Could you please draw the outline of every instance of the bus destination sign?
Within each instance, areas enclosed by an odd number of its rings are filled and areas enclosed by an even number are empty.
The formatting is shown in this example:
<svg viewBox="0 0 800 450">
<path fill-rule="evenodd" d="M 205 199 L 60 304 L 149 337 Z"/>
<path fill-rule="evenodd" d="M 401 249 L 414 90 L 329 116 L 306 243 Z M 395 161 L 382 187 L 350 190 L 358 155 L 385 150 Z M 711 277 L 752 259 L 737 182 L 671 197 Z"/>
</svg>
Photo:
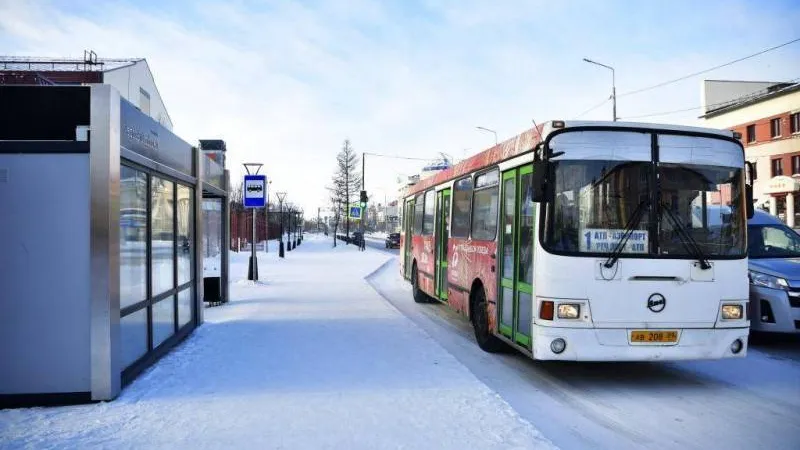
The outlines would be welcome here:
<svg viewBox="0 0 800 450">
<path fill-rule="evenodd" d="M 624 235 L 625 230 L 619 229 L 599 229 L 587 228 L 581 230 L 580 237 L 580 252 L 598 252 L 605 253 L 613 251 Z M 648 249 L 648 232 L 644 230 L 636 230 L 631 232 L 628 238 L 623 251 L 625 253 L 647 253 Z"/>
</svg>

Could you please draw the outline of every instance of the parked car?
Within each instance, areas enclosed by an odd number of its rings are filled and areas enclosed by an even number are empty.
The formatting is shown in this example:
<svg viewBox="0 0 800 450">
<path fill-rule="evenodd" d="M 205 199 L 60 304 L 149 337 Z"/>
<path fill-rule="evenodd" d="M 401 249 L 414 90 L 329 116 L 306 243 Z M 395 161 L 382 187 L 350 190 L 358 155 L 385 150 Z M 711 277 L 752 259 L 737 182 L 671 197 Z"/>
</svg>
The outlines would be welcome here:
<svg viewBox="0 0 800 450">
<path fill-rule="evenodd" d="M 751 320 L 751 330 L 780 333 L 800 333 L 800 235 L 786 225 L 778 218 L 760 210 L 756 210 L 754 217 L 748 221 L 748 242 Z"/>
<path fill-rule="evenodd" d="M 358 231 L 356 231 L 352 233 L 351 239 L 351 243 L 356 244 L 354 245 L 359 245 L 361 244 L 363 239 L 364 239 L 362 232 Z"/>
<path fill-rule="evenodd" d="M 399 248 L 400 246 L 400 233 L 391 233 L 386 237 L 385 242 L 386 248 Z"/>
</svg>

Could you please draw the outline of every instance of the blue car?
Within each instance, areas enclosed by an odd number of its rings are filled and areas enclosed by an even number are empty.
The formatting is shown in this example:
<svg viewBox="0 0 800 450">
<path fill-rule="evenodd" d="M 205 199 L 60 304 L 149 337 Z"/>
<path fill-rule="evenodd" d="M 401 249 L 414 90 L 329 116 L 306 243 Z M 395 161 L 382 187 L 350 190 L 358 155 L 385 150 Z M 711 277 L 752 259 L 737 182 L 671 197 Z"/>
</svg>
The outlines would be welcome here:
<svg viewBox="0 0 800 450">
<path fill-rule="evenodd" d="M 748 244 L 751 318 L 751 330 L 778 333 L 800 333 L 800 235 L 775 217 L 757 209 L 753 218 L 748 221 Z"/>
</svg>

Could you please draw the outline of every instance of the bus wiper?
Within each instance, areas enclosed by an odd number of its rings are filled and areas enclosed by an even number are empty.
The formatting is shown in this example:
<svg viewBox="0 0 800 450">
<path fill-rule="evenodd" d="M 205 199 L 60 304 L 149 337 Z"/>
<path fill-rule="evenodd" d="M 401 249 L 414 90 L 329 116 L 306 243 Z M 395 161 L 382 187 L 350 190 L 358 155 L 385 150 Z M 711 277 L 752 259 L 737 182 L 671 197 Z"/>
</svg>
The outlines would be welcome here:
<svg viewBox="0 0 800 450">
<path fill-rule="evenodd" d="M 649 199 L 643 199 L 637 206 L 626 225 L 623 232 L 623 236 L 614 248 L 604 264 L 604 267 L 609 268 L 613 267 L 616 263 L 625 247 L 625 245 L 630 236 L 638 226 L 640 222 L 646 207 L 650 203 Z"/>
<path fill-rule="evenodd" d="M 703 252 L 699 245 L 692 235 L 687 231 L 685 226 L 681 224 L 680 220 L 676 217 L 674 213 L 661 202 L 660 206 L 662 210 L 667 212 L 667 216 L 671 221 L 677 233 L 688 252 L 698 260 L 700 264 L 700 269 L 705 270 L 710 269 L 711 265 L 707 257 Z"/>
</svg>

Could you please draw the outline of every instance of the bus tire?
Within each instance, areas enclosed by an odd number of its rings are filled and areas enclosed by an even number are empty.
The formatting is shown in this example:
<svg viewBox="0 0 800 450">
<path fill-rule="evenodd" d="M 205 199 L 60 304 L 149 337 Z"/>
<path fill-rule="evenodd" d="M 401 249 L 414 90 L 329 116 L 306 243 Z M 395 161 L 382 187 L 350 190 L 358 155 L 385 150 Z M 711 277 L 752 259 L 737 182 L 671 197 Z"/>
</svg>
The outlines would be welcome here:
<svg viewBox="0 0 800 450">
<path fill-rule="evenodd" d="M 471 299 L 470 306 L 472 310 L 471 314 L 476 340 L 480 348 L 489 353 L 497 353 L 503 351 L 505 346 L 503 342 L 492 333 L 489 326 L 489 319 L 487 309 L 488 304 L 483 286 L 479 284 L 474 287 L 470 297 Z"/>
<path fill-rule="evenodd" d="M 428 303 L 429 301 L 427 295 L 421 290 L 419 286 L 418 271 L 416 262 L 414 262 L 412 268 L 412 290 L 414 301 L 417 303 Z"/>
</svg>

